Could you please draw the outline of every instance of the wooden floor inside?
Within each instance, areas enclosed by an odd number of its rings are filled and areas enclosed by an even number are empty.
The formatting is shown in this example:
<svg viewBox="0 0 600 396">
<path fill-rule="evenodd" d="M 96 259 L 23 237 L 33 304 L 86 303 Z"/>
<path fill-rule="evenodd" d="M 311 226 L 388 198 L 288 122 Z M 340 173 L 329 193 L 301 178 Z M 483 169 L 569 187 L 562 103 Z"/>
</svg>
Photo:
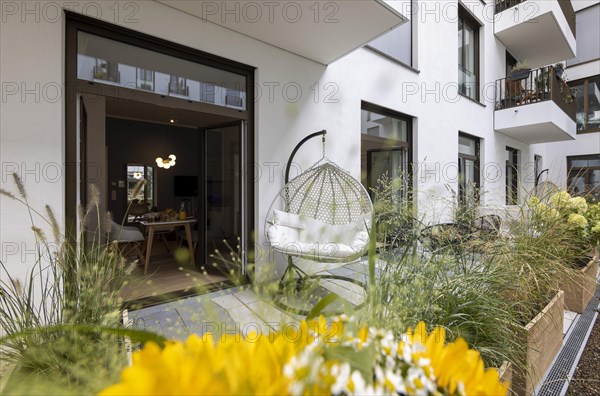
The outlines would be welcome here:
<svg viewBox="0 0 600 396">
<path fill-rule="evenodd" d="M 166 247 L 161 244 L 156 244 L 153 248 L 147 275 L 144 275 L 143 264 L 139 264 L 132 273 L 127 283 L 121 290 L 121 296 L 125 302 L 135 301 L 158 297 L 170 300 L 170 295 L 179 294 L 188 294 L 204 292 L 228 281 L 229 277 L 224 271 L 220 271 L 213 266 L 206 266 L 204 271 L 191 266 L 191 264 L 183 265 L 177 261 L 173 255 L 167 251 Z M 169 246 L 173 252 L 177 249 L 176 241 L 169 241 Z"/>
</svg>

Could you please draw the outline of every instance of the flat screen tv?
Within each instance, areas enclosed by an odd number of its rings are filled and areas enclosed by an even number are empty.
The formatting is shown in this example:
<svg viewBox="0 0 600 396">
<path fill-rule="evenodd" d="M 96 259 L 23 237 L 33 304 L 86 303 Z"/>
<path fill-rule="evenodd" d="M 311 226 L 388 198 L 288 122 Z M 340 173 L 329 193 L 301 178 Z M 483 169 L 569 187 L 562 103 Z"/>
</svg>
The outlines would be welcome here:
<svg viewBox="0 0 600 396">
<path fill-rule="evenodd" d="M 174 196 L 179 197 L 192 197 L 198 195 L 198 176 L 174 176 Z"/>
</svg>

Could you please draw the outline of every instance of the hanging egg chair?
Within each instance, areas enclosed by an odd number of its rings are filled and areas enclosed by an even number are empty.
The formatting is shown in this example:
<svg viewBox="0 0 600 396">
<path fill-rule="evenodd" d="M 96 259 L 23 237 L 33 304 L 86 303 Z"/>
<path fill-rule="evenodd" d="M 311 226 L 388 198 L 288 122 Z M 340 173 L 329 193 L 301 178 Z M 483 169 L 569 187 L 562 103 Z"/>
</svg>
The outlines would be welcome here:
<svg viewBox="0 0 600 396">
<path fill-rule="evenodd" d="M 361 183 L 340 167 L 325 156 L 325 130 L 306 136 L 294 149 L 288 161 L 285 177 L 285 184 L 272 203 L 265 221 L 265 232 L 267 241 L 272 249 L 287 256 L 288 264 L 280 283 L 281 289 L 287 283 L 293 282 L 298 284 L 309 278 L 324 278 L 337 279 L 354 283 L 364 288 L 364 284 L 355 279 L 328 274 L 318 274 L 358 260 L 366 254 L 368 249 L 373 205 L 367 192 Z M 319 161 L 296 177 L 289 181 L 290 166 L 297 151 L 308 140 L 321 134 L 323 143 L 323 156 Z M 305 312 L 296 310 L 299 314 Z"/>
</svg>

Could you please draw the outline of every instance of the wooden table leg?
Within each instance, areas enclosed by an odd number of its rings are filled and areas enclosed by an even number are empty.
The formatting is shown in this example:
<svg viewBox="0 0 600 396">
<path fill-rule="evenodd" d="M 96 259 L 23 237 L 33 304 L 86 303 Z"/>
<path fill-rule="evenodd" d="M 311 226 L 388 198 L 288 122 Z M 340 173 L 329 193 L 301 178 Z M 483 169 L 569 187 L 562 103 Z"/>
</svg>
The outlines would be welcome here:
<svg viewBox="0 0 600 396">
<path fill-rule="evenodd" d="M 193 250 L 194 243 L 192 237 L 190 223 L 185 223 L 185 231 L 190 255 L 190 259 L 193 266 L 195 266 L 195 265 L 194 248 Z"/>
<path fill-rule="evenodd" d="M 148 227 L 148 241 L 146 249 L 146 253 L 144 269 L 144 274 L 147 274 L 150 259 L 153 240 L 154 234 L 154 226 L 150 225 Z"/>
</svg>

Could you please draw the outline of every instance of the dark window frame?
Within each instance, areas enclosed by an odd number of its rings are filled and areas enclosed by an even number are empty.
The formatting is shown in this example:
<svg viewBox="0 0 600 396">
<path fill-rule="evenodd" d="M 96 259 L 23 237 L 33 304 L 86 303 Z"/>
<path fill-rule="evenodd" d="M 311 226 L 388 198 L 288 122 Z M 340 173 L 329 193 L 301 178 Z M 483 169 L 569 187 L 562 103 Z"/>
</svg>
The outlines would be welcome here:
<svg viewBox="0 0 600 396">
<path fill-rule="evenodd" d="M 584 184 L 592 184 L 585 181 L 589 181 L 589 170 L 600 170 L 600 166 L 596 167 L 583 167 L 575 168 L 571 165 L 573 161 L 580 160 L 593 160 L 600 159 L 600 153 L 596 154 L 591 154 L 571 156 L 567 156 L 567 187 L 569 191 L 572 195 L 578 195 L 577 193 L 573 192 L 572 187 L 572 182 L 571 182 L 574 177 L 584 177 Z M 600 195 L 600 190 L 597 194 Z"/>
<path fill-rule="evenodd" d="M 583 93 L 583 111 L 587 118 L 589 107 L 589 80 L 593 78 L 600 78 L 600 75 L 595 75 L 593 76 L 589 76 L 581 79 L 570 81 L 568 83 L 569 88 L 573 88 L 574 86 L 582 84 L 584 92 Z M 600 132 L 600 126 L 596 128 L 587 128 L 580 130 L 575 131 L 578 134 L 584 134 L 589 133 Z M 576 109 L 579 110 L 579 108 Z"/>
<path fill-rule="evenodd" d="M 481 138 L 463 132 L 459 132 L 459 137 L 463 137 L 475 141 L 475 155 L 471 155 L 458 152 L 458 200 L 459 204 L 466 204 L 467 199 L 466 194 L 467 189 L 464 183 L 465 179 L 463 172 L 466 167 L 465 160 L 470 160 L 474 162 L 475 178 L 474 182 L 476 186 L 475 197 L 475 203 L 480 204 L 480 198 L 479 189 L 481 185 L 480 168 L 480 158 Z"/>
<path fill-rule="evenodd" d="M 115 93 L 127 96 L 132 90 L 120 87 L 117 91 L 114 86 L 92 83 L 77 79 L 77 32 L 82 31 L 171 56 L 246 76 L 247 110 L 231 109 L 221 109 L 214 105 L 199 103 L 190 103 L 185 99 L 170 98 L 143 91 L 135 91 L 136 95 L 151 102 L 175 104 L 179 107 L 200 111 L 208 109 L 222 115 L 233 115 L 246 121 L 246 142 L 245 153 L 246 163 L 242 166 L 247 167 L 254 163 L 255 139 L 254 120 L 255 114 L 254 85 L 256 68 L 248 65 L 140 32 L 65 10 L 64 12 L 66 24 L 65 35 L 65 78 L 66 86 L 65 115 L 65 235 L 69 241 L 75 242 L 77 234 L 77 203 L 79 199 L 77 189 L 77 170 L 79 166 L 77 158 L 77 96 L 79 92 L 87 93 L 86 88 L 93 87 L 92 93 L 109 96 Z M 255 184 L 252 172 L 245 172 L 244 182 L 247 202 L 246 227 L 249 271 L 252 271 L 255 246 L 254 234 L 255 224 L 254 198 Z"/>
<path fill-rule="evenodd" d="M 511 162 L 506 161 L 505 170 L 505 180 L 506 184 L 505 205 L 518 205 L 519 201 L 519 163 L 518 158 L 519 154 L 519 150 L 511 147 L 510 146 L 506 146 L 505 150 L 511 153 Z M 509 167 L 512 167 L 512 172 L 509 172 Z M 509 178 L 509 175 L 513 177 Z"/>
<path fill-rule="evenodd" d="M 362 100 L 361 105 L 361 111 L 367 111 L 398 119 L 407 122 L 407 131 L 406 142 L 396 141 L 394 146 L 385 145 L 391 140 L 383 138 L 379 138 L 369 135 L 361 133 L 361 138 L 362 140 L 362 135 L 369 136 L 373 139 L 381 139 L 382 148 L 367 150 L 367 173 L 366 178 L 368 184 L 370 178 L 369 176 L 370 168 L 369 159 L 372 155 L 371 152 L 391 151 L 401 149 L 406 149 L 408 162 L 406 171 L 407 175 L 407 183 L 409 187 L 409 191 L 405 192 L 408 199 L 412 201 L 412 196 L 414 188 L 413 183 L 413 129 L 414 117 L 385 107 L 368 102 Z M 370 195 L 372 195 L 368 185 L 365 187 Z"/>
<path fill-rule="evenodd" d="M 474 72 L 475 76 L 474 97 L 469 96 L 461 90 L 461 86 L 459 84 L 459 94 L 475 101 L 480 102 L 480 31 L 482 26 L 463 6 L 459 4 L 458 11 L 458 21 L 457 25 L 459 29 L 465 24 L 472 28 L 474 32 Z M 461 55 L 462 59 L 460 64 L 465 65 L 465 35 L 463 34 L 462 38 L 463 38 Z"/>
</svg>

